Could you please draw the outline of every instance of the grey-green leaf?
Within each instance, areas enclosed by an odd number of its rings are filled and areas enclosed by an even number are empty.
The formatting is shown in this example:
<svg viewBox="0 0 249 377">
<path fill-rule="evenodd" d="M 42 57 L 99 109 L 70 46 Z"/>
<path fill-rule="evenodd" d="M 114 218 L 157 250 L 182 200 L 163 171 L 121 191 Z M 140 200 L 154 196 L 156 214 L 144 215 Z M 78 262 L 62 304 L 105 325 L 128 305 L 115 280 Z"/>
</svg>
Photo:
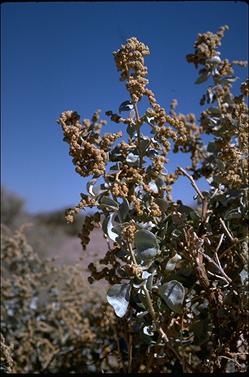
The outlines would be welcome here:
<svg viewBox="0 0 249 377">
<path fill-rule="evenodd" d="M 107 299 L 108 303 L 112 306 L 117 316 L 121 318 L 126 314 L 128 308 L 130 296 L 130 290 L 131 288 L 129 284 L 114 284 L 108 291 L 107 295 Z"/>
<path fill-rule="evenodd" d="M 146 122 L 151 125 L 153 125 L 155 121 L 155 117 L 152 117 L 146 116 Z"/>
<path fill-rule="evenodd" d="M 116 210 L 120 207 L 119 206 L 118 202 L 114 201 L 114 200 L 107 196 L 103 196 L 100 201 L 100 206 L 107 209 L 112 210 Z"/>
<path fill-rule="evenodd" d="M 109 237 L 111 240 L 116 241 L 118 237 L 117 231 L 116 233 L 114 227 L 115 226 L 114 221 L 114 213 L 112 213 L 109 218 L 109 220 L 107 226 L 107 233 Z"/>
<path fill-rule="evenodd" d="M 156 255 L 157 255 L 158 251 L 158 249 L 156 248 L 150 248 L 140 251 L 139 256 L 142 260 L 146 260 L 151 259 Z"/>
<path fill-rule="evenodd" d="M 94 178 L 88 182 L 87 185 L 87 189 L 89 193 L 91 196 L 95 196 L 95 194 L 93 190 L 93 188 L 97 180 L 98 179 Z"/>
<path fill-rule="evenodd" d="M 225 212 L 224 217 L 225 220 L 238 219 L 242 217 L 242 215 L 240 207 L 237 207 L 239 208 L 232 209 Z"/>
<path fill-rule="evenodd" d="M 88 192 L 89 192 L 91 196 L 100 196 L 98 195 L 105 193 L 103 192 L 107 192 L 108 188 L 105 184 L 96 184 L 97 179 L 92 179 L 92 180 L 88 182 L 87 186 Z"/>
<path fill-rule="evenodd" d="M 148 186 L 149 186 L 151 190 L 155 193 L 158 193 L 159 192 L 158 187 L 154 181 L 150 181 L 152 182 L 149 182 Z"/>
<path fill-rule="evenodd" d="M 185 290 L 182 284 L 175 280 L 173 280 L 166 283 L 159 287 L 159 291 L 161 296 L 170 309 L 174 311 L 174 312 L 178 312 L 180 311 L 183 304 L 184 299 L 185 295 Z"/>
<path fill-rule="evenodd" d="M 135 163 L 139 160 L 139 156 L 135 154 L 133 154 L 132 152 L 128 154 L 126 158 L 126 161 L 131 163 Z"/>
<path fill-rule="evenodd" d="M 143 251 L 148 249 L 152 249 L 154 248 L 158 249 L 158 243 L 155 235 L 151 232 L 147 230 L 143 229 L 139 230 L 138 230 L 135 235 L 134 241 L 137 251 Z"/>
<path fill-rule="evenodd" d="M 203 71 L 195 82 L 195 84 L 200 84 L 206 81 L 209 75 L 208 71 Z"/>
<path fill-rule="evenodd" d="M 123 222 L 124 221 L 125 221 L 127 216 L 129 213 L 129 203 L 126 198 L 123 198 L 123 202 L 119 205 L 119 214 Z"/>
<path fill-rule="evenodd" d="M 145 155 L 146 151 L 150 144 L 150 139 L 147 137 L 143 137 L 142 139 L 141 137 L 140 146 L 140 153 L 143 155 Z"/>
<path fill-rule="evenodd" d="M 121 113 L 123 111 L 128 111 L 132 110 L 134 106 L 133 105 L 130 101 L 125 101 L 121 103 L 119 107 L 119 113 Z"/>
<path fill-rule="evenodd" d="M 104 232 L 111 240 L 115 242 L 117 239 L 119 235 L 115 230 L 114 213 L 112 213 L 112 214 L 104 218 L 102 225 L 102 228 Z"/>
<path fill-rule="evenodd" d="M 176 253 L 173 257 L 169 259 L 166 265 L 166 271 L 173 271 L 175 268 L 177 264 L 177 262 L 181 260 L 183 258 L 178 254 Z"/>
</svg>

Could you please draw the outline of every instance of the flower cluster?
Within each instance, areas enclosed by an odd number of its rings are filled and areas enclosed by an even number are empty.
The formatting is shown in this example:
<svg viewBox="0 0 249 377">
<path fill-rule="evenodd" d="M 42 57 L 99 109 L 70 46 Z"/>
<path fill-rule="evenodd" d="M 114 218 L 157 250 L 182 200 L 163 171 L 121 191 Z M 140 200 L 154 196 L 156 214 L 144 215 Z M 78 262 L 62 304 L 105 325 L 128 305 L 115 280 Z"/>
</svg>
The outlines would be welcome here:
<svg viewBox="0 0 249 377">
<path fill-rule="evenodd" d="M 221 44 L 221 40 L 224 36 L 225 31 L 229 29 L 227 25 L 220 27 L 216 34 L 215 34 L 211 32 L 207 32 L 203 34 L 198 34 L 197 39 L 194 44 L 195 52 L 194 54 L 190 54 L 186 57 L 188 62 L 190 63 L 194 63 L 197 68 L 199 64 L 203 65 L 204 63 L 205 65 L 207 60 L 213 58 L 217 60 L 218 62 L 220 61 L 219 54 L 219 52 L 217 55 L 217 49 Z"/>
<path fill-rule="evenodd" d="M 69 223 L 73 223 L 75 215 L 77 215 L 80 211 L 80 210 L 85 208 L 86 207 L 92 208 L 93 207 L 96 205 L 96 200 L 93 198 L 83 193 L 81 193 L 81 196 L 82 198 L 79 204 L 72 208 L 70 208 L 66 211 L 65 216 L 66 221 Z"/>
<path fill-rule="evenodd" d="M 137 227 L 135 221 L 131 221 L 130 223 L 124 225 L 122 229 L 122 235 L 125 241 L 132 242 L 134 240 L 135 234 L 137 230 Z"/>
<path fill-rule="evenodd" d="M 142 43 L 137 40 L 134 36 L 133 38 L 128 39 L 126 44 L 121 46 L 121 49 L 113 53 L 118 71 L 121 71 L 120 80 L 127 80 L 127 88 L 131 95 L 131 97 L 134 102 L 138 102 L 140 100 L 144 93 L 145 88 L 148 82 L 146 78 L 148 72 L 147 68 L 144 64 L 144 56 L 149 55 L 150 52 L 148 47 Z"/>
<path fill-rule="evenodd" d="M 95 228 L 95 224 L 98 224 L 100 221 L 100 213 L 96 212 L 93 216 L 86 216 L 83 224 L 82 227 L 81 233 L 79 233 L 79 237 L 81 241 L 82 247 L 85 250 L 90 241 L 90 234 L 93 230 Z"/>
<path fill-rule="evenodd" d="M 92 121 L 86 120 L 81 123 L 79 121 L 80 117 L 77 112 L 67 111 L 62 113 L 58 121 L 62 127 L 64 134 L 64 139 L 70 146 L 70 154 L 73 158 L 73 164 L 76 166 L 75 171 L 84 177 L 91 175 L 101 176 L 104 172 L 107 158 L 106 152 L 99 147 L 99 132 L 101 128 L 105 123 L 104 121 L 99 122 L 99 114 L 97 111 L 94 115 Z M 111 141 L 107 142 L 107 136 L 105 139 L 108 147 Z M 113 137 L 113 141 L 115 141 L 115 137 Z"/>
</svg>

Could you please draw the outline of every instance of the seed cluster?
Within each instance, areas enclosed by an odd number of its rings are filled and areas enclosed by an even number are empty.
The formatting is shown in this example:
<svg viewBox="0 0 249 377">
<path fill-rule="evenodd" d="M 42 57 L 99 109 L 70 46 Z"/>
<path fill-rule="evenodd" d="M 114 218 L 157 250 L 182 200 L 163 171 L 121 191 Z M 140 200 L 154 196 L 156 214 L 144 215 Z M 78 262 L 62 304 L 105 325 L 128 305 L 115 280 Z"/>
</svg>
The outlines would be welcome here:
<svg viewBox="0 0 249 377">
<path fill-rule="evenodd" d="M 110 149 L 112 145 L 118 138 L 122 137 L 122 132 L 120 131 L 114 134 L 105 134 L 102 138 L 102 139 L 100 143 L 100 148 L 106 152 L 108 152 Z"/>
<path fill-rule="evenodd" d="M 209 59 L 217 56 L 217 52 L 216 50 L 221 44 L 221 39 L 223 38 L 225 31 L 229 29 L 227 25 L 224 26 L 220 27 L 216 34 L 215 34 L 211 32 L 207 32 L 203 34 L 198 34 L 196 42 L 194 44 L 195 52 L 196 53 L 187 55 L 187 61 L 190 63 L 194 63 L 196 67 L 200 64 L 205 64 L 207 59 Z"/>
<path fill-rule="evenodd" d="M 83 209 L 86 207 L 92 208 L 92 207 L 96 206 L 96 200 L 93 198 L 83 193 L 81 193 L 81 196 L 82 198 L 79 204 L 72 208 L 70 208 L 66 211 L 65 216 L 66 221 L 69 223 L 73 223 L 75 215 L 79 213 L 81 209 Z"/>
<path fill-rule="evenodd" d="M 100 222 L 100 214 L 101 213 L 97 212 L 92 216 L 86 216 L 83 223 L 81 233 L 78 234 L 79 237 L 81 241 L 82 247 L 85 250 L 90 241 L 90 234 L 93 230 L 95 228 L 95 224 Z"/>
<path fill-rule="evenodd" d="M 105 171 L 105 169 L 107 158 L 106 152 L 100 148 L 99 142 L 100 142 L 99 132 L 101 128 L 105 123 L 104 121 L 99 122 L 99 112 L 95 113 L 91 122 L 88 120 L 83 121 L 81 125 L 79 121 L 80 117 L 76 112 L 71 111 L 67 111 L 62 113 L 58 121 L 63 129 L 64 135 L 64 139 L 70 146 L 70 154 L 73 158 L 73 164 L 76 166 L 75 169 L 77 173 L 84 177 L 91 175 L 98 176 L 102 175 Z M 108 137 L 106 137 L 105 144 L 109 145 Z M 112 139 L 114 140 L 120 136 L 115 135 Z"/>
<path fill-rule="evenodd" d="M 105 114 L 110 117 L 111 121 L 112 121 L 118 124 L 121 123 L 125 124 L 130 125 L 130 126 L 134 124 L 134 122 L 132 118 L 128 117 L 129 118 L 124 118 L 115 113 L 114 113 L 111 111 L 106 111 Z"/>
<path fill-rule="evenodd" d="M 115 61 L 118 71 L 121 71 L 120 80 L 122 81 L 127 80 L 127 88 L 131 95 L 132 101 L 137 102 L 142 98 L 145 88 L 148 82 L 146 78 L 148 71 L 144 64 L 144 56 L 149 55 L 150 52 L 148 47 L 144 44 L 140 42 L 135 37 L 131 37 L 133 38 L 128 39 L 126 44 L 121 46 L 121 49 L 113 53 Z"/>
<path fill-rule="evenodd" d="M 123 198 L 128 196 L 129 190 L 129 189 L 126 183 L 116 182 L 115 181 L 111 187 L 111 191 L 114 196 Z"/>
<path fill-rule="evenodd" d="M 129 199 L 132 204 L 133 208 L 134 208 L 135 214 L 137 214 L 138 217 L 143 215 L 142 203 L 140 199 L 138 199 L 136 195 L 132 194 L 133 195 L 129 195 Z"/>
<path fill-rule="evenodd" d="M 246 80 L 246 81 L 242 83 L 240 88 L 241 92 L 243 95 L 248 97 L 249 95 L 249 79 Z"/>
<path fill-rule="evenodd" d="M 134 220 L 129 223 L 124 225 L 122 229 L 122 235 L 125 241 L 132 242 L 133 242 L 137 228 L 135 221 Z"/>
<path fill-rule="evenodd" d="M 222 127 L 221 131 L 218 131 L 218 138 L 214 141 L 219 151 L 217 156 L 223 164 L 224 168 L 220 169 L 218 165 L 215 170 L 215 174 L 222 183 L 233 188 L 239 188 L 242 184 L 248 185 L 248 135 L 249 137 L 248 128 L 249 121 L 248 108 L 243 97 L 243 91 L 246 87 L 245 82 L 241 89 L 242 94 L 234 99 L 234 101 L 229 106 L 225 106 L 225 100 L 228 92 L 224 91 L 219 93 L 219 100 L 221 104 L 224 104 L 221 108 L 222 116 L 220 120 Z M 207 124 L 210 114 L 208 110 L 202 113 L 203 128 L 208 130 L 212 133 L 212 129 L 209 124 Z M 238 137 L 238 143 L 236 146 L 232 141 L 234 137 Z M 226 131 L 222 132 L 222 128 Z M 210 171 L 206 173 L 210 175 Z M 203 171 L 203 172 L 205 176 L 205 171 Z"/>
<path fill-rule="evenodd" d="M 206 94 L 201 98 L 201 104 L 217 101 L 218 108 L 214 116 L 213 107 L 211 107 L 201 113 L 201 126 L 199 131 L 215 135 L 214 143 L 217 153 L 217 157 L 215 163 L 210 163 L 205 160 L 202 167 L 198 173 L 197 165 L 198 161 L 203 160 L 203 155 L 200 147 L 198 133 L 194 129 L 195 144 L 190 134 L 187 137 L 195 147 L 192 156 L 193 167 L 197 177 L 204 176 L 209 177 L 213 175 L 217 181 L 231 188 L 239 188 L 241 185 L 248 184 L 248 107 L 244 100 L 244 96 L 248 96 L 248 80 L 241 84 L 241 95 L 235 98 L 231 92 L 232 83 L 235 81 L 233 65 L 245 66 L 248 62 L 240 61 L 234 61 L 230 62 L 226 59 L 222 60 L 219 55 L 217 48 L 220 44 L 225 32 L 229 28 L 223 25 L 216 34 L 208 32 L 204 34 L 199 34 L 195 43 L 195 53 L 187 55 L 187 62 L 194 63 L 197 68 L 199 64 L 205 67 L 200 71 L 206 80 L 208 75 L 213 77 L 214 85 L 209 87 Z M 238 138 L 238 143 L 234 143 L 234 138 Z"/>
</svg>

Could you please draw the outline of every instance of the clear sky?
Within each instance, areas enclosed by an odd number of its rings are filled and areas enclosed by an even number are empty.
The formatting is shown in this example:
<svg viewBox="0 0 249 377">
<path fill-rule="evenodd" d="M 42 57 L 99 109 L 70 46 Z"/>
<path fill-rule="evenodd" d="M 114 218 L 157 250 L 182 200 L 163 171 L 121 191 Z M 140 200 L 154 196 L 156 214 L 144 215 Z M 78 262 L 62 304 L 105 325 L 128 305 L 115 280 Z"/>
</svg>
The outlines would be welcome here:
<svg viewBox="0 0 249 377">
<path fill-rule="evenodd" d="M 101 109 L 105 120 L 105 110 L 112 110 L 116 112 L 121 102 L 129 99 L 123 83 L 120 82 L 112 54 L 128 37 L 135 36 L 150 47 L 151 55 L 145 59 L 149 70 L 150 88 L 154 91 L 160 104 L 168 110 L 170 102 L 174 97 L 179 101 L 178 111 L 185 113 L 193 112 L 200 115 L 199 100 L 206 87 L 193 84 L 198 75 L 193 66 L 186 62 L 185 55 L 193 51 L 193 44 L 198 33 L 209 31 L 216 32 L 219 26 L 226 24 L 230 27 L 223 40 L 222 58 L 248 60 L 248 6 L 245 2 L 227 1 L 207 1 L 123 2 L 115 1 L 110 2 L 65 2 L 3 3 L 1 7 L 1 27 L 2 31 L 1 56 L 2 77 L 1 84 L 1 106 L 2 110 L 1 127 L 1 182 L 6 188 L 19 194 L 26 200 L 27 208 L 30 212 L 53 210 L 78 203 L 81 192 L 85 190 L 86 180 L 75 173 L 68 151 L 68 145 L 62 141 L 62 132 L 56 121 L 61 112 L 67 110 L 76 110 L 84 118 L 90 118 L 96 109 Z M 174 198 L 183 199 L 190 203 L 194 194 L 189 183 L 182 177 L 174 190 Z M 188 164 L 185 156 L 170 155 L 172 160 L 171 167 L 180 163 L 184 166 Z M 247 73 L 245 69 L 239 69 L 237 73 L 243 80 Z M 117 130 L 117 124 L 106 126 L 106 132 Z M 205 182 L 201 181 L 200 186 L 205 188 Z"/>
</svg>

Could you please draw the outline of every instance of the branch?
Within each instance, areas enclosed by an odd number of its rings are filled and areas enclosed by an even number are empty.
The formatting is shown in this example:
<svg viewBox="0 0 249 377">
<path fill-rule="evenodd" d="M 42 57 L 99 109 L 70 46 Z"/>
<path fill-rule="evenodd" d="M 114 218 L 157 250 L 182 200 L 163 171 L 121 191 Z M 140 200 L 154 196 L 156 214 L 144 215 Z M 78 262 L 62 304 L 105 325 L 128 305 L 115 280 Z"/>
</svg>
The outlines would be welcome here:
<svg viewBox="0 0 249 377">
<path fill-rule="evenodd" d="M 213 259 L 206 254 L 200 250 L 197 251 L 202 254 L 204 258 L 205 258 L 211 263 L 219 270 L 221 274 L 224 278 L 229 285 L 232 281 L 227 275 L 223 269 L 219 261 L 217 264 Z"/>
<path fill-rule="evenodd" d="M 184 175 L 190 180 L 192 186 L 195 190 L 203 202 L 204 198 L 204 197 L 197 185 L 192 176 L 189 175 L 183 168 L 179 167 L 178 168 L 183 174 Z"/>
<path fill-rule="evenodd" d="M 218 246 L 216 248 L 216 253 L 217 253 L 222 243 L 224 237 L 224 233 L 222 233 L 222 234 L 219 241 Z"/>
<path fill-rule="evenodd" d="M 233 243 L 235 240 L 233 236 L 232 236 L 230 232 L 226 226 L 226 225 L 222 218 L 219 218 L 219 220 L 221 224 L 223 227 L 223 228 L 228 236 Z"/>
<path fill-rule="evenodd" d="M 158 329 L 159 332 L 163 339 L 167 342 L 169 342 L 169 340 L 163 329 L 162 329 L 160 325 L 158 325 L 158 321 L 156 315 L 150 295 L 150 294 L 146 286 L 146 281 L 143 285 L 143 290 L 145 294 L 146 300 L 148 307 L 149 312 Z M 127 243 L 129 249 L 134 265 L 138 267 L 139 266 L 136 260 L 136 258 L 134 252 L 130 243 Z"/>
<path fill-rule="evenodd" d="M 142 168 L 143 160 L 143 159 L 141 155 L 140 147 L 141 141 L 141 136 L 139 122 L 139 114 L 138 110 L 137 103 L 133 101 L 134 111 L 135 109 L 135 114 L 137 125 L 137 137 L 138 143 L 139 159 L 139 167 Z"/>
<path fill-rule="evenodd" d="M 143 288 L 144 292 L 146 297 L 146 299 L 148 306 L 149 311 L 156 325 L 157 325 L 158 321 L 157 320 L 155 311 L 153 307 L 152 301 L 148 290 L 145 284 L 144 283 Z M 159 324 L 159 329 L 158 327 L 159 332 L 163 339 L 167 342 L 169 342 L 169 340 L 166 334 Z"/>
<path fill-rule="evenodd" d="M 137 263 L 135 255 L 132 247 L 130 243 L 127 243 L 130 254 L 131 254 L 132 260 L 135 266 L 138 266 L 138 263 Z"/>
</svg>

